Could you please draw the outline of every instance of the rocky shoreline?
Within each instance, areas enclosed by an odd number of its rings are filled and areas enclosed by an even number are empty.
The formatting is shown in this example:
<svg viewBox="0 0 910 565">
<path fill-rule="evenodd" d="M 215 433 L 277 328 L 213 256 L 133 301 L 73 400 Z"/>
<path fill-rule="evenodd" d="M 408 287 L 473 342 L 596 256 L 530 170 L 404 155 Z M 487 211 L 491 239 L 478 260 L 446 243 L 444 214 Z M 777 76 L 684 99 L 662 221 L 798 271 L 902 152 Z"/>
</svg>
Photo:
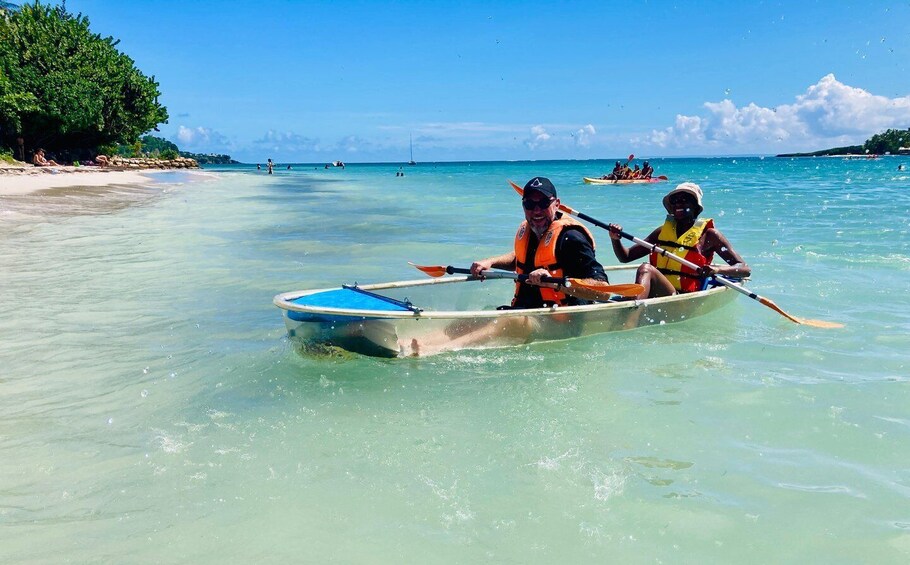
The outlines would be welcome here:
<svg viewBox="0 0 910 565">
<path fill-rule="evenodd" d="M 200 167 L 195 159 L 183 157 L 179 157 L 172 159 L 130 158 L 115 156 L 109 159 L 109 164 L 105 166 L 91 165 L 64 165 L 41 167 L 18 161 L 11 163 L 0 161 L 0 174 L 11 175 L 28 175 L 57 174 L 62 172 L 87 173 L 95 173 L 109 171 L 119 171 L 128 170 L 132 171 L 153 170 L 184 169 L 199 169 Z"/>
<path fill-rule="evenodd" d="M 111 167 L 134 169 L 199 169 L 198 162 L 194 159 L 186 157 L 178 157 L 171 159 L 137 158 L 129 158 L 118 156 L 114 156 L 109 159 Z"/>
</svg>

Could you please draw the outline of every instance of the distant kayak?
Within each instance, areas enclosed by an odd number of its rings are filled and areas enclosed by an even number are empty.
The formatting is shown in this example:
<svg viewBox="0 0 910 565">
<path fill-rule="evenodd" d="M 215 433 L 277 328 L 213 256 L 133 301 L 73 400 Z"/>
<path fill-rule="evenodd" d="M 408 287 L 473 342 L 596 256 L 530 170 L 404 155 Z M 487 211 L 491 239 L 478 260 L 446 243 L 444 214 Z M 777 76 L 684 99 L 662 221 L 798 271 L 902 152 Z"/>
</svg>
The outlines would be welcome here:
<svg viewBox="0 0 910 565">
<path fill-rule="evenodd" d="M 594 184 L 598 185 L 603 184 L 645 184 L 662 182 L 668 180 L 667 176 L 662 176 L 649 179 L 635 179 L 615 180 L 599 178 L 583 177 L 585 184 Z"/>
</svg>

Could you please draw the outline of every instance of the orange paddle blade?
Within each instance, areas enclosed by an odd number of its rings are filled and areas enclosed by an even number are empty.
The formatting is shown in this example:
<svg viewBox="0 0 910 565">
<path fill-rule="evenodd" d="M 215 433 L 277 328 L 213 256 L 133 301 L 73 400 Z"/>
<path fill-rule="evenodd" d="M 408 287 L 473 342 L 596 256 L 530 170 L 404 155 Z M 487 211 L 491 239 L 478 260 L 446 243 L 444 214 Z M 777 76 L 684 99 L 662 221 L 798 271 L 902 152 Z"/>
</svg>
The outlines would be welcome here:
<svg viewBox="0 0 910 565">
<path fill-rule="evenodd" d="M 644 292 L 644 287 L 640 284 L 635 283 L 621 284 L 610 284 L 604 281 L 598 281 L 590 279 L 585 280 L 571 278 L 569 281 L 573 287 L 582 288 L 595 292 L 606 294 L 613 294 L 625 297 L 634 297 Z"/>
<path fill-rule="evenodd" d="M 774 310 L 795 323 L 819 328 L 830 329 L 841 328 L 845 326 L 841 323 L 828 321 L 800 318 L 791 315 L 782 309 L 771 300 L 763 297 L 759 297 L 758 301 L 762 304 Z"/>
<path fill-rule="evenodd" d="M 412 262 L 407 262 L 412 266 L 428 275 L 432 277 L 440 277 L 446 275 L 446 266 L 425 266 L 417 265 Z"/>
</svg>

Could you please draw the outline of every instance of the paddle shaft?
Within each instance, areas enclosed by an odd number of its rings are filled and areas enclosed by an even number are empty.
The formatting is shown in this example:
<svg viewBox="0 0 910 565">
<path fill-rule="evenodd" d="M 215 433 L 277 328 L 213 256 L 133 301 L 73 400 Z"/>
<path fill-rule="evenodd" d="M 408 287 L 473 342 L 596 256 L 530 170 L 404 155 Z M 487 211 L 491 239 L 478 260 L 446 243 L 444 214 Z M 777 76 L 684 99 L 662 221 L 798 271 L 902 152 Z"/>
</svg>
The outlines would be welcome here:
<svg viewBox="0 0 910 565">
<path fill-rule="evenodd" d="M 528 281 L 528 275 L 502 271 L 495 271 L 487 270 L 478 278 L 503 279 L 510 279 L 522 282 Z M 566 278 L 549 277 L 545 276 L 541 278 L 541 282 L 557 284 L 567 288 L 571 287 L 571 282 Z M 449 274 L 472 274 L 471 270 L 467 268 L 460 268 L 447 266 L 445 271 Z"/>
<path fill-rule="evenodd" d="M 722 276 L 714 274 L 712 278 L 723 285 L 745 295 L 761 304 L 774 310 L 794 323 L 810 325 L 816 327 L 829 328 L 844 327 L 841 323 L 798 318 L 786 312 L 769 299 L 761 296 L 742 286 Z M 640 239 L 620 230 L 619 235 L 634 242 L 642 245 L 651 251 L 660 253 L 683 265 L 698 271 L 699 266 L 675 255 L 669 253 L 665 250 L 655 245 Z M 607 224 L 578 211 L 564 204 L 560 204 L 558 209 L 612 232 Z M 509 182 L 516 192 L 523 196 L 524 190 L 510 180 Z"/>
<path fill-rule="evenodd" d="M 621 230 L 618 234 L 622 237 L 630 240 L 647 248 L 652 252 L 656 252 L 694 270 L 698 270 L 699 266 L 664 249 Z M 747 289 L 719 275 L 714 275 L 714 279 L 725 286 L 767 305 L 762 297 Z M 586 214 L 578 211 L 566 205 L 560 204 L 560 210 L 575 216 L 596 226 L 606 230 L 611 231 L 609 225 Z M 518 191 L 523 193 L 523 189 L 512 183 L 513 187 Z M 783 314 L 789 318 L 789 315 Z"/>
<path fill-rule="evenodd" d="M 786 313 L 769 300 L 734 282 L 720 275 L 713 275 L 713 279 L 721 284 L 765 305 L 774 309 L 792 321 L 802 324 L 800 320 Z M 620 230 L 619 235 L 647 248 L 650 252 L 655 252 L 694 270 L 699 271 L 699 266 L 660 247 Z M 570 214 L 604 229 L 611 231 L 608 225 L 583 213 L 577 211 L 567 206 L 560 205 L 560 208 Z"/>
</svg>

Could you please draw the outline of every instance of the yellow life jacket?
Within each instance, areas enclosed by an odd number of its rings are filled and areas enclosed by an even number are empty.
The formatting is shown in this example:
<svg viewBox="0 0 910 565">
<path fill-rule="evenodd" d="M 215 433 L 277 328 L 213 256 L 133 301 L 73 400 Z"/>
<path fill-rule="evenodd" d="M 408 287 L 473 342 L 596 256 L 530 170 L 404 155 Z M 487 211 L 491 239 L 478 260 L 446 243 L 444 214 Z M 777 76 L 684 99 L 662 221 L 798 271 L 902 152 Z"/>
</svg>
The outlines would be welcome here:
<svg viewBox="0 0 910 565">
<path fill-rule="evenodd" d="M 708 264 L 713 260 L 713 252 L 705 256 L 697 251 L 697 247 L 704 231 L 714 227 L 713 218 L 697 219 L 691 228 L 681 235 L 677 235 L 675 219 L 668 217 L 662 227 L 658 237 L 658 246 L 666 250 L 673 255 L 683 258 L 700 266 Z M 656 252 L 651 252 L 650 257 L 650 263 L 666 276 L 677 291 L 685 293 L 700 290 L 701 278 L 694 270 Z"/>
<path fill-rule="evenodd" d="M 551 276 L 559 278 L 564 276 L 563 269 L 558 265 L 556 255 L 556 245 L 563 230 L 570 226 L 574 229 L 579 229 L 583 232 L 594 249 L 595 245 L 593 235 L 585 226 L 570 216 L 565 214 L 552 222 L 547 230 L 540 239 L 532 262 L 527 256 L 528 246 L 532 232 L 526 221 L 522 222 L 516 234 L 514 248 L 516 259 L 516 271 L 520 274 L 527 274 L 538 268 L 545 268 L 550 272 Z M 566 294 L 547 287 L 539 287 L 544 302 L 565 305 L 567 298 Z M 512 302 L 514 306 L 518 297 L 519 288 L 522 283 L 516 281 L 515 294 Z"/>
</svg>

